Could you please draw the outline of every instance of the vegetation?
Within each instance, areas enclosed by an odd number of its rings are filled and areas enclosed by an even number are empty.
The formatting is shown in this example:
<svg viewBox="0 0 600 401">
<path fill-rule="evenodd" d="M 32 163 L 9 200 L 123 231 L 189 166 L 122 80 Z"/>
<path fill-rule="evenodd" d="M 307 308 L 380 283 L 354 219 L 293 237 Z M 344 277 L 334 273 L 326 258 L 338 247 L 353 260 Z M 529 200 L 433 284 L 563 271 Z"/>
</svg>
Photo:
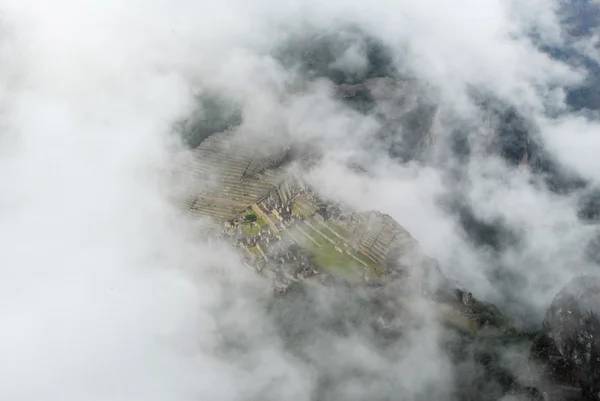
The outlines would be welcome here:
<svg viewBox="0 0 600 401">
<path fill-rule="evenodd" d="M 293 37 L 275 52 L 275 56 L 285 67 L 296 69 L 299 73 L 307 78 L 327 78 L 337 84 L 358 84 L 369 78 L 381 77 L 394 75 L 395 71 L 393 58 L 389 49 L 380 41 L 355 27 L 346 27 L 328 32 L 317 32 L 302 36 Z M 357 69 L 342 62 L 344 56 L 354 51 L 358 51 L 363 54 L 367 62 L 366 68 Z"/>
<path fill-rule="evenodd" d="M 298 216 L 298 217 L 307 218 L 313 215 L 317 210 L 317 209 L 314 205 L 308 204 L 305 203 L 299 200 L 298 200 L 292 204 L 292 214 Z"/>
<path fill-rule="evenodd" d="M 253 246 L 253 247 L 248 248 L 249 251 L 258 257 L 262 258 L 262 255 L 259 250 L 257 246 Z"/>
<path fill-rule="evenodd" d="M 258 235 L 260 232 L 260 228 L 257 224 L 253 223 L 248 223 L 250 224 L 244 224 L 242 227 L 243 232 L 247 235 L 250 236 Z"/>
<path fill-rule="evenodd" d="M 349 233 L 338 224 L 333 221 L 329 220 L 325 222 L 325 224 L 330 230 L 336 233 L 342 237 L 348 239 L 350 238 Z"/>
<path fill-rule="evenodd" d="M 214 133 L 224 131 L 229 127 L 241 124 L 243 118 L 240 110 L 237 106 L 214 94 L 210 93 L 202 93 L 198 98 L 198 109 L 194 116 L 190 119 L 179 123 L 179 130 L 184 141 L 191 149 L 199 146 L 202 141 Z"/>
<path fill-rule="evenodd" d="M 440 318 L 442 323 L 447 327 L 457 330 L 463 334 L 472 336 L 476 334 L 479 329 L 479 324 L 473 319 L 467 316 L 452 308 L 442 308 L 438 311 L 438 315 Z"/>
<path fill-rule="evenodd" d="M 291 209 L 293 215 L 304 218 L 308 217 L 310 215 L 308 210 L 304 209 L 298 202 L 294 202 Z"/>
<path fill-rule="evenodd" d="M 310 252 L 314 256 L 310 259 L 312 263 L 333 275 L 357 282 L 362 280 L 362 274 L 364 271 L 364 266 L 350 256 L 343 252 L 336 250 L 335 247 L 318 233 L 307 226 L 303 226 L 302 231 L 296 227 L 292 228 L 284 233 L 284 235 L 289 235 L 303 242 L 302 247 Z M 317 244 L 305 236 L 309 235 Z"/>
<path fill-rule="evenodd" d="M 470 307 L 472 311 L 477 317 L 479 323 L 483 325 L 487 325 L 500 328 L 503 327 L 507 329 L 511 327 L 510 323 L 506 317 L 499 311 L 497 307 L 492 304 L 480 301 L 473 299 L 472 303 Z"/>
<path fill-rule="evenodd" d="M 336 250 L 332 244 L 328 243 L 318 247 L 314 246 L 309 249 L 314 255 L 311 261 L 318 266 L 333 274 L 355 281 L 360 281 L 364 270 L 364 267 L 350 256 Z"/>
<path fill-rule="evenodd" d="M 244 217 L 244 221 L 250 223 L 255 222 L 258 220 L 258 216 L 256 214 L 253 210 L 251 210 L 247 212 Z"/>
</svg>

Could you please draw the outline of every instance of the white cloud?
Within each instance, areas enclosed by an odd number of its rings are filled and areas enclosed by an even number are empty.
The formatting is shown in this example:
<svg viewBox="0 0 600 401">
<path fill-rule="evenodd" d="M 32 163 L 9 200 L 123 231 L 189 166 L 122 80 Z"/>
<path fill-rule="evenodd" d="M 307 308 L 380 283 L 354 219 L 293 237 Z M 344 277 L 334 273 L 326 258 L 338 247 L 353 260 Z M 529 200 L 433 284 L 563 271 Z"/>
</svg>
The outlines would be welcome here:
<svg viewBox="0 0 600 401">
<path fill-rule="evenodd" d="M 213 86 L 243 103 L 247 132 L 274 138 L 283 133 L 317 142 L 333 156 L 361 155 L 377 126 L 373 119 L 348 110 L 332 100 L 326 83 L 317 82 L 302 96 L 293 91 L 298 77 L 284 70 L 268 54 L 294 30 L 327 28 L 332 31 L 346 23 L 354 23 L 388 44 L 397 60 L 440 92 L 442 104 L 465 117 L 475 118 L 465 93 L 469 85 L 480 86 L 535 117 L 558 158 L 593 180 L 598 180 L 596 124 L 575 116 L 548 122 L 543 108 L 561 101 L 561 86 L 580 80 L 581 75 L 536 50 L 525 34 L 535 28 L 548 43 L 561 42 L 551 3 L 534 0 L 512 4 L 496 0 L 426 1 L 323 1 L 281 2 L 266 0 L 206 2 L 178 1 L 0 1 L 3 32 L 0 55 L 1 112 L 0 185 L 0 355 L 0 398 L 14 400 L 222 400 L 246 399 L 265 394 L 265 398 L 308 399 L 314 384 L 309 367 L 293 358 L 269 326 L 270 322 L 254 297 L 242 294 L 233 307 L 221 308 L 221 302 L 233 293 L 207 272 L 217 264 L 245 283 L 251 281 L 235 254 L 194 238 L 195 225 L 181 217 L 169 202 L 171 188 L 167 176 L 172 157 L 171 123 L 192 112 L 194 90 Z M 574 217 L 572 200 L 559 198 L 493 158 L 472 158 L 464 193 L 482 219 L 499 217 L 525 236 L 525 248 L 504 254 L 501 261 L 526 274 L 531 305 L 543 306 L 559 282 L 585 268 L 580 244 L 589 232 Z M 442 171 L 416 166 L 402 167 L 382 154 L 370 155 L 374 178 L 359 178 L 335 166 L 320 170 L 319 184 L 327 195 L 345 200 L 358 208 L 376 208 L 392 215 L 412 232 L 427 252 L 440 260 L 445 271 L 470 284 L 482 295 L 496 294 L 483 265 L 491 259 L 466 240 L 457 223 L 436 201 L 449 188 Z M 227 321 L 256 347 L 239 361 L 223 358 L 214 350 L 219 341 L 219 318 Z M 415 347 L 413 357 L 392 366 L 402 374 L 414 360 L 429 357 L 433 362 L 419 367 L 424 382 L 447 372 L 432 355 L 438 350 L 424 342 Z M 363 50 L 358 43 L 341 61 L 363 69 Z M 379 363 L 364 344 L 357 347 L 352 363 Z M 429 329 L 423 337 L 432 343 L 437 331 Z M 428 383 L 412 383 L 418 391 Z"/>
</svg>

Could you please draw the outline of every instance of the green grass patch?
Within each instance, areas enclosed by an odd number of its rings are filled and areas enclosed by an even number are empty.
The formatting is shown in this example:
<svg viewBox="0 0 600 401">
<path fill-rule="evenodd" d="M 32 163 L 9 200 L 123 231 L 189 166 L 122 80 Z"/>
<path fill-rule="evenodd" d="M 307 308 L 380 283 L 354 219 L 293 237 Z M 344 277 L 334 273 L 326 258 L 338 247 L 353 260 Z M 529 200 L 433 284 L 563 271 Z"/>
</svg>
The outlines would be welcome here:
<svg viewBox="0 0 600 401">
<path fill-rule="evenodd" d="M 342 237 L 348 239 L 349 237 L 348 232 L 334 223 L 329 221 L 324 223 L 327 227 L 327 228 L 313 218 L 310 222 L 326 235 L 333 239 L 335 241 L 343 241 L 326 229 L 328 228 L 337 233 Z M 385 272 L 384 266 L 381 265 L 375 262 L 365 255 L 351 249 L 348 251 L 355 257 L 365 264 L 368 268 L 373 270 L 378 276 Z M 313 230 L 310 230 L 311 236 L 320 235 Z M 364 267 L 361 263 L 355 260 L 350 255 L 349 258 L 353 259 L 354 263 L 358 264 Z M 338 246 L 343 249 L 347 248 L 341 243 Z M 324 240 L 329 244 L 329 241 Z"/>
<path fill-rule="evenodd" d="M 333 221 L 329 220 L 324 223 L 324 224 L 332 231 L 336 233 L 342 237 L 346 239 L 350 239 L 349 233 L 344 229 L 337 223 Z"/>
<path fill-rule="evenodd" d="M 355 282 L 363 282 L 363 274 L 365 267 L 359 262 L 344 252 L 337 251 L 334 246 L 313 229 L 306 225 L 302 225 L 302 230 L 322 246 L 318 246 L 303 234 L 298 227 L 293 227 L 282 232 L 283 237 L 291 239 L 294 237 L 301 242 L 301 246 L 312 254 L 311 262 L 329 273 L 346 279 Z"/>
<path fill-rule="evenodd" d="M 310 227 L 310 226 L 303 224 L 298 229 L 299 232 L 301 227 L 302 231 L 308 235 L 321 245 L 328 244 L 329 244 L 329 242 L 315 230 Z"/>
<path fill-rule="evenodd" d="M 306 201 L 306 202 L 300 198 L 297 202 L 299 206 L 306 210 L 311 215 L 318 211 L 318 207 L 315 205 Z"/>
<path fill-rule="evenodd" d="M 466 334 L 473 335 L 479 331 L 479 327 L 478 323 L 474 320 L 449 307 L 442 307 L 437 311 L 442 323 L 447 327 L 457 329 L 462 332 Z"/>
<path fill-rule="evenodd" d="M 242 227 L 243 232 L 247 235 L 250 236 L 258 235 L 260 232 L 260 227 L 254 224 L 250 223 L 246 224 L 245 223 Z"/>
<path fill-rule="evenodd" d="M 292 204 L 292 214 L 293 214 L 297 216 L 305 218 L 309 217 L 314 214 L 317 210 L 317 209 L 314 205 L 297 200 L 297 201 Z"/>
<path fill-rule="evenodd" d="M 346 254 L 338 252 L 332 244 L 326 244 L 321 247 L 313 246 L 310 250 L 314 255 L 311 260 L 314 264 L 335 275 L 355 281 L 362 281 L 362 274 L 364 271 L 364 267 L 350 256 Z"/>
<path fill-rule="evenodd" d="M 253 246 L 253 247 L 248 248 L 249 251 L 258 257 L 262 258 L 262 255 L 259 250 L 257 246 Z"/>
<path fill-rule="evenodd" d="M 368 267 L 370 268 L 366 268 L 365 276 L 370 279 L 377 279 L 379 276 L 375 270 L 375 269 Z"/>
<path fill-rule="evenodd" d="M 307 226 L 303 226 L 302 229 L 317 241 L 321 246 L 317 246 L 296 227 L 287 230 L 282 232 L 282 236 L 292 239 L 292 235 L 301 242 L 301 246 L 309 251 L 313 255 L 311 262 L 326 271 L 332 274 L 356 281 L 361 281 L 364 266 L 350 256 L 342 252 L 338 252 L 332 244 L 328 242 L 322 237 Z"/>
<path fill-rule="evenodd" d="M 296 242 L 292 236 L 290 234 L 290 230 L 280 231 L 281 237 L 282 239 L 292 241 L 295 243 Z"/>
<path fill-rule="evenodd" d="M 310 247 L 315 246 L 309 239 L 305 237 L 303 233 L 296 227 L 292 227 L 282 232 L 282 236 L 284 234 L 290 238 L 291 239 L 296 238 L 297 240 L 301 242 L 301 244 L 300 245 L 306 248 Z"/>
<path fill-rule="evenodd" d="M 381 265 L 375 262 L 362 253 L 354 251 L 352 251 L 352 254 L 358 259 L 367 264 L 368 267 L 372 269 L 379 275 L 383 274 L 385 271 L 384 266 Z"/>
<path fill-rule="evenodd" d="M 291 211 L 293 215 L 304 218 L 308 217 L 309 215 L 305 209 L 304 209 L 296 203 L 295 202 L 292 206 Z"/>
</svg>

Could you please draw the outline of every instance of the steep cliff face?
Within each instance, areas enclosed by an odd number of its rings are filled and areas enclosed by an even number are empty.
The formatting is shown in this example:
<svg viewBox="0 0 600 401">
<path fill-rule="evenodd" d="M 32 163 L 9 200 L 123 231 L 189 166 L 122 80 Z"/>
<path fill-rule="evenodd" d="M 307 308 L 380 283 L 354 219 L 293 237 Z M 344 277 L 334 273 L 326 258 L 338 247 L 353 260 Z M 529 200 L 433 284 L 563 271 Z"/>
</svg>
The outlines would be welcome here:
<svg viewBox="0 0 600 401">
<path fill-rule="evenodd" d="M 543 335 L 533 347 L 534 353 L 545 364 L 549 376 L 554 382 L 580 389 L 581 399 L 590 400 L 600 400 L 600 277 L 583 276 L 572 279 L 556 296 L 548 309 L 544 323 Z"/>
</svg>

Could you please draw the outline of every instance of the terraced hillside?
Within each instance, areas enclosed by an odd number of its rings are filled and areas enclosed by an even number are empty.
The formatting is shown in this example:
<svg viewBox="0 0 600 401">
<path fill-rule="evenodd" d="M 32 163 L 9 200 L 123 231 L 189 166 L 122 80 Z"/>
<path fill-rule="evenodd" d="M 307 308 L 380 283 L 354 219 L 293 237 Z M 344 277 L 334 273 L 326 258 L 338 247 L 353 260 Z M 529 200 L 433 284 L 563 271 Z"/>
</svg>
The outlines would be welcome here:
<svg viewBox="0 0 600 401">
<path fill-rule="evenodd" d="M 182 203 L 192 214 L 209 217 L 217 223 L 221 223 L 239 213 L 265 196 L 277 186 L 284 178 L 282 169 L 278 168 L 286 159 L 288 150 L 284 149 L 268 156 L 261 155 L 256 149 L 256 145 L 237 137 L 234 131 L 228 131 L 214 134 L 202 142 L 199 147 L 193 150 L 193 157 L 182 168 L 189 177 L 189 181 L 196 184 L 186 188 L 181 197 Z"/>
<path fill-rule="evenodd" d="M 246 264 L 261 274 L 270 276 L 278 287 L 285 288 L 295 281 L 317 277 L 326 278 L 336 277 L 355 282 L 378 282 L 388 276 L 405 271 L 414 261 L 405 258 L 416 253 L 417 245 L 409 233 L 390 217 L 376 212 L 356 213 L 324 200 L 296 174 L 287 169 L 292 159 L 290 149 L 275 148 L 270 150 L 232 131 L 213 134 L 202 142 L 184 168 L 192 183 L 181 196 L 181 203 L 192 215 L 206 217 L 214 223 L 214 229 L 246 252 Z"/>
</svg>

